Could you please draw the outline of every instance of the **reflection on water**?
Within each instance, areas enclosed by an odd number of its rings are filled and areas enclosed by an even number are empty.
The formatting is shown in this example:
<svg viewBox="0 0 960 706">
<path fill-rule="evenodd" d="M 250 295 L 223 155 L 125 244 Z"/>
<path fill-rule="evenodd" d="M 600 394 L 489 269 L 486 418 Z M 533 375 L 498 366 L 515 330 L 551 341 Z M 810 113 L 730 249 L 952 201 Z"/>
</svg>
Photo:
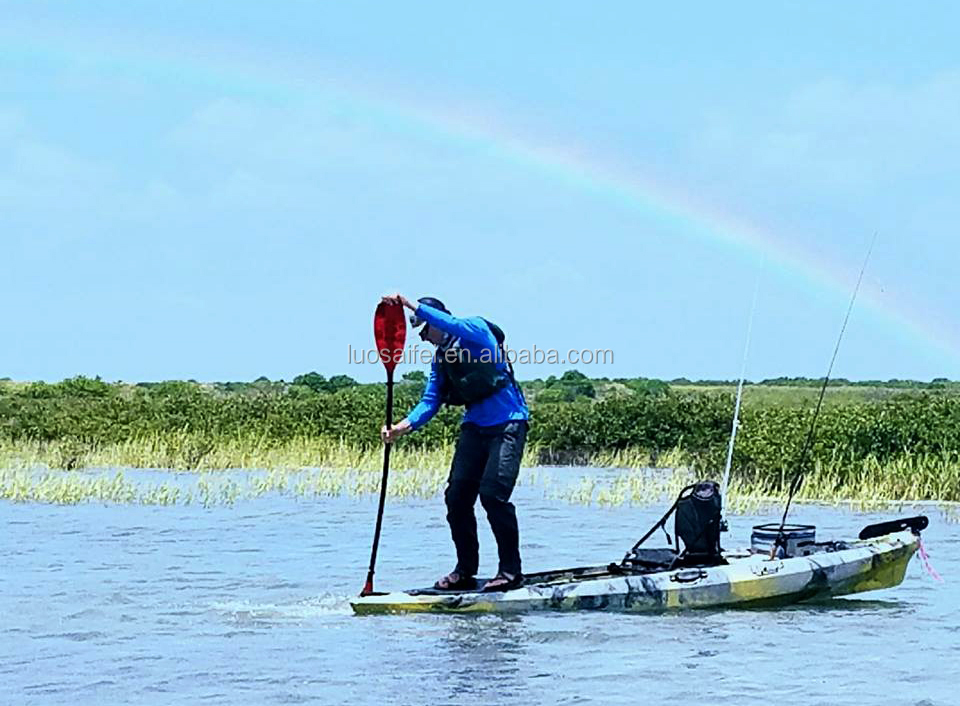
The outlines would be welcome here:
<svg viewBox="0 0 960 706">
<path fill-rule="evenodd" d="M 511 694 L 511 698 L 517 698 L 524 689 L 520 662 L 524 657 L 526 640 L 522 621 L 516 617 L 484 616 L 459 616 L 449 622 L 443 639 L 438 642 L 437 666 L 438 680 L 451 702 L 468 695 L 481 695 L 491 688 Z"/>
<path fill-rule="evenodd" d="M 769 706 L 771 699 L 810 704 L 953 704 L 960 675 L 960 593 L 955 587 L 960 568 L 960 527 L 933 516 L 925 538 L 934 564 L 948 583 L 935 584 L 914 560 L 903 585 L 889 591 L 774 610 L 718 610 L 652 616 L 598 613 L 454 616 L 433 615 L 353 617 L 346 599 L 363 585 L 376 501 L 341 498 L 296 499 L 269 495 L 229 508 L 172 507 L 0 505 L 0 560 L 4 589 L 0 594 L 0 675 L 5 703 L 251 704 L 301 702 L 367 704 L 467 704 L 723 702 Z M 576 507 L 548 497 L 533 483 L 516 491 L 525 565 L 531 570 L 615 561 L 660 514 L 660 509 Z M 389 503 L 376 579 L 379 589 L 427 585 L 452 564 L 452 550 L 440 498 Z M 802 507 L 794 519 L 816 523 L 819 537 L 848 537 L 884 516 Z M 767 517 L 734 517 L 725 546 L 747 545 L 751 526 Z M 496 566 L 495 545 L 481 518 L 482 571 Z"/>
</svg>

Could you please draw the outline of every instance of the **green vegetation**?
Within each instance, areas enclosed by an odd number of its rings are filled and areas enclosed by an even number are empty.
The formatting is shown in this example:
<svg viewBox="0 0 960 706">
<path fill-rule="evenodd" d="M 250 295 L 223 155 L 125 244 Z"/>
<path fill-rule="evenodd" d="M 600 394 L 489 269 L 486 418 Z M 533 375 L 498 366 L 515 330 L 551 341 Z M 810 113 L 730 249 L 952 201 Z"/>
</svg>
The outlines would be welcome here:
<svg viewBox="0 0 960 706">
<path fill-rule="evenodd" d="M 378 431 L 383 419 L 384 385 L 358 383 L 347 377 L 307 373 L 288 383 L 261 378 L 251 383 L 203 384 L 179 381 L 128 385 L 77 376 L 56 384 L 0 382 L 0 497 L 17 498 L 130 497 L 123 485 L 104 481 L 72 495 L 63 476 L 39 495 L 24 490 L 35 469 L 142 468 L 217 470 L 228 468 L 342 470 L 338 488 L 363 487 L 380 463 Z M 533 414 L 526 465 L 591 465 L 628 468 L 652 466 L 685 467 L 689 473 L 718 476 L 723 463 L 732 412 L 734 383 L 719 381 L 662 381 L 643 379 L 590 379 L 573 370 L 556 377 L 523 383 Z M 829 387 L 803 492 L 808 499 L 847 498 L 960 500 L 960 385 L 944 380 L 928 383 L 836 384 Z M 793 474 L 818 395 L 817 381 L 777 380 L 747 386 L 734 462 L 734 483 L 740 497 L 778 497 Z M 442 483 L 459 423 L 459 409 L 444 409 L 430 426 L 398 443 L 395 465 L 409 473 L 436 471 L 427 487 Z M 395 388 L 396 407 L 401 414 L 415 404 L 423 388 L 424 375 L 405 374 Z"/>
</svg>

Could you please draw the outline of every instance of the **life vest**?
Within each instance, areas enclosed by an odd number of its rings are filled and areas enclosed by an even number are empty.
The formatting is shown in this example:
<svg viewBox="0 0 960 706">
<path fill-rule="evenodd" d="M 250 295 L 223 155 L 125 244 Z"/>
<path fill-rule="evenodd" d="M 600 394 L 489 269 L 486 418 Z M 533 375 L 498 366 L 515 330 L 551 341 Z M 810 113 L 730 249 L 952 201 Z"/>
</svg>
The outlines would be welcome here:
<svg viewBox="0 0 960 706">
<path fill-rule="evenodd" d="M 452 347 L 438 352 L 437 356 L 442 377 L 441 388 L 441 400 L 444 404 L 469 406 L 489 397 L 511 384 L 516 384 L 512 371 L 512 367 L 506 359 L 503 343 L 505 338 L 504 332 L 495 324 L 484 319 L 497 341 L 497 355 L 502 362 L 507 362 L 507 370 L 499 369 L 494 361 L 485 356 L 476 360 L 472 359 L 472 355 L 466 348 Z"/>
</svg>

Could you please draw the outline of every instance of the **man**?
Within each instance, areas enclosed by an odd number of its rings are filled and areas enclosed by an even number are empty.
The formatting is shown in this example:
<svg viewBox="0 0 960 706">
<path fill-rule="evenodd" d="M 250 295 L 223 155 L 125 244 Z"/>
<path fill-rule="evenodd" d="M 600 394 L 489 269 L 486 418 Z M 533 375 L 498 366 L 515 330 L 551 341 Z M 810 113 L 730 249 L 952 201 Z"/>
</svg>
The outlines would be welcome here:
<svg viewBox="0 0 960 706">
<path fill-rule="evenodd" d="M 382 432 L 383 442 L 388 443 L 425 425 L 444 403 L 465 405 L 465 410 L 445 494 L 447 517 L 457 554 L 457 566 L 434 584 L 438 590 L 475 590 L 479 559 L 479 549 L 474 508 L 478 495 L 485 510 L 498 546 L 499 568 L 497 575 L 481 588 L 485 591 L 505 591 L 522 584 L 518 523 L 514 506 L 509 500 L 517 479 L 527 432 L 529 413 L 522 393 L 503 352 L 501 330 L 482 318 L 456 318 L 436 298 L 424 297 L 415 304 L 399 294 L 382 298 L 385 302 L 403 305 L 413 312 L 410 319 L 414 327 L 422 326 L 419 337 L 437 347 L 423 397 L 405 419 Z"/>
</svg>

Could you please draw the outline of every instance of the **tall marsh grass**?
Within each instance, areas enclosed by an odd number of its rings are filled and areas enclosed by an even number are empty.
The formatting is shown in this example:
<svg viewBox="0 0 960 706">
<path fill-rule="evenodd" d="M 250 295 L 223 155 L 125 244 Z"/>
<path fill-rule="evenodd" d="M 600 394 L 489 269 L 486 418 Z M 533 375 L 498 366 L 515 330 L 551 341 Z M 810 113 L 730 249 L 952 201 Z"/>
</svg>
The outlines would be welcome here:
<svg viewBox="0 0 960 706">
<path fill-rule="evenodd" d="M 108 444 L 85 445 L 72 441 L 0 441 L 0 498 L 17 502 L 74 503 L 91 501 L 108 503 L 230 505 L 240 500 L 274 492 L 300 497 L 370 495 L 379 491 L 382 448 L 364 448 L 323 438 L 303 437 L 282 442 L 249 435 L 215 441 L 182 432 Z M 839 458 L 814 463 L 798 493 L 797 502 L 847 503 L 862 508 L 919 501 L 960 502 L 960 459 L 956 453 L 906 454 L 883 461 L 873 456 L 857 461 Z M 638 505 L 657 503 L 676 494 L 682 486 L 699 478 L 718 478 L 721 473 L 707 462 L 678 448 L 654 455 L 639 449 L 595 452 L 582 459 L 585 466 L 613 470 L 609 473 L 581 472 L 574 468 L 556 470 L 550 477 L 565 477 L 568 481 L 544 490 L 556 498 L 581 504 Z M 433 497 L 443 492 L 454 444 L 445 442 L 428 448 L 400 443 L 394 448 L 388 493 L 392 497 Z M 740 474 L 735 467 L 725 506 L 734 512 L 744 512 L 770 505 L 782 505 L 789 478 L 784 472 L 778 475 Z M 541 482 L 537 469 L 545 452 L 537 444 L 529 444 L 523 460 L 527 482 Z M 171 480 L 148 483 L 120 469 L 156 469 L 170 472 Z M 239 480 L 228 469 L 259 469 Z"/>
</svg>

